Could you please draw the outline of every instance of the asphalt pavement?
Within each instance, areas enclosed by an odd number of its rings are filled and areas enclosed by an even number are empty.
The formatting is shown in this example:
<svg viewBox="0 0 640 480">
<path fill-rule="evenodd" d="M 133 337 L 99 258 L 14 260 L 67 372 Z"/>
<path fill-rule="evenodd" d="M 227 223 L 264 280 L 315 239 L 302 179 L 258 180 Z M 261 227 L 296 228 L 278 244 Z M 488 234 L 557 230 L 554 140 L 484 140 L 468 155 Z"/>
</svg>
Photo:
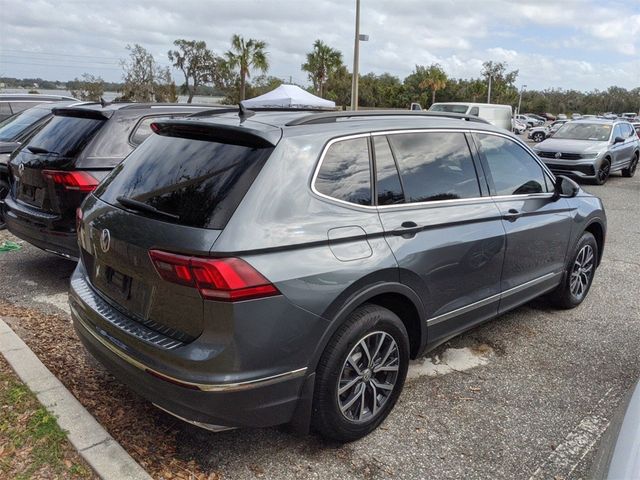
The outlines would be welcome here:
<svg viewBox="0 0 640 480">
<path fill-rule="evenodd" d="M 182 423 L 175 444 L 176 456 L 193 459 L 202 471 L 216 471 L 226 478 L 295 478 L 350 479 L 405 478 L 472 479 L 587 478 L 599 438 L 621 399 L 640 377 L 640 255 L 640 175 L 628 180 L 615 174 L 605 186 L 583 186 L 604 200 L 609 226 L 603 261 L 585 303 L 573 310 L 556 312 L 539 299 L 454 339 L 412 367 L 412 374 L 394 411 L 376 432 L 364 439 L 344 446 L 324 442 L 316 436 L 297 438 L 278 428 L 231 431 L 215 434 Z M 65 294 L 73 264 L 21 242 L 22 250 L 0 254 L 0 299 L 47 313 L 66 311 Z M 16 239 L 3 230 L 0 241 Z"/>
</svg>

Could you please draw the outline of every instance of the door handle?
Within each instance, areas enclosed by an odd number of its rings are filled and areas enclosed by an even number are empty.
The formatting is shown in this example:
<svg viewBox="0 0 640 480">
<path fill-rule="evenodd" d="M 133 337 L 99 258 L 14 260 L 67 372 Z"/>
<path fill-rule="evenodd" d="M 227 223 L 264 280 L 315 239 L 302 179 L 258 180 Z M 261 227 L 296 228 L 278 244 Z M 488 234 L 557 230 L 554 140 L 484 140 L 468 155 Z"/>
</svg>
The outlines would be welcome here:
<svg viewBox="0 0 640 480">
<path fill-rule="evenodd" d="M 415 235 L 420 228 L 416 222 L 410 221 L 406 221 L 401 224 L 401 226 L 389 232 L 394 235 L 400 236 L 404 236 L 408 235 L 411 236 Z"/>
<path fill-rule="evenodd" d="M 522 216 L 522 214 L 516 209 L 511 208 L 513 209 L 509 209 L 507 213 L 503 215 L 503 219 L 508 221 L 513 222 Z"/>
</svg>

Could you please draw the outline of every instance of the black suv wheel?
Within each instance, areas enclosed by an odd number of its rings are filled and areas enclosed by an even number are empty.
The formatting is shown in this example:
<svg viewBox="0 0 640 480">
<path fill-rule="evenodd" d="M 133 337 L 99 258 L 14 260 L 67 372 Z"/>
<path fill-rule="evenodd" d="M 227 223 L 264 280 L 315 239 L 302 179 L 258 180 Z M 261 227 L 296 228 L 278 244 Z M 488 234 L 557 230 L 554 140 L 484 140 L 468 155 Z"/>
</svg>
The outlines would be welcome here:
<svg viewBox="0 0 640 480">
<path fill-rule="evenodd" d="M 597 263 L 598 253 L 598 246 L 594 236 L 588 232 L 584 232 L 575 249 L 570 262 L 566 268 L 565 273 L 565 279 L 550 296 L 552 303 L 561 308 L 569 309 L 580 305 L 586 296 L 591 286 L 594 276 Z"/>
<path fill-rule="evenodd" d="M 628 178 L 630 178 L 634 176 L 638 165 L 639 158 L 639 154 L 637 152 L 629 165 L 630 166 L 622 170 L 622 176 Z"/>
<path fill-rule="evenodd" d="M 389 414 L 402 390 L 407 373 L 409 354 L 409 344 L 406 330 L 401 320 L 392 312 L 385 308 L 374 305 L 363 305 L 351 314 L 347 321 L 334 335 L 325 349 L 318 367 L 314 398 L 313 425 L 321 435 L 342 442 L 357 440 L 374 430 Z"/>
</svg>

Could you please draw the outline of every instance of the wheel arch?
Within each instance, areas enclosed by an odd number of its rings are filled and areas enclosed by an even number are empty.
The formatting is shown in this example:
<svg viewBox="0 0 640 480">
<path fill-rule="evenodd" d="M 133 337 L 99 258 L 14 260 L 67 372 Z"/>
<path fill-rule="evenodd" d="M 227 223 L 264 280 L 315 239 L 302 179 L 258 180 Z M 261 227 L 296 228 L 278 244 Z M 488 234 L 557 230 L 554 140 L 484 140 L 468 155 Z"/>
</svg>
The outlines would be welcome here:
<svg viewBox="0 0 640 480">
<path fill-rule="evenodd" d="M 594 219 L 585 227 L 584 231 L 592 234 L 595 238 L 598 249 L 597 267 L 601 262 L 603 254 L 605 238 L 605 230 L 603 225 L 598 219 Z"/>
</svg>

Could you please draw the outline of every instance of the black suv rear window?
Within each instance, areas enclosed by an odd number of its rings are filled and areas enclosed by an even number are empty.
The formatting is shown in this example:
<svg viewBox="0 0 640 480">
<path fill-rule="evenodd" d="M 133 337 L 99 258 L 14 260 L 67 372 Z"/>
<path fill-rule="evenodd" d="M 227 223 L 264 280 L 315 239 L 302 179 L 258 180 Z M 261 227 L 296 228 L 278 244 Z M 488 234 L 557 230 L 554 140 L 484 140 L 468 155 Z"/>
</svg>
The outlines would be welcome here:
<svg viewBox="0 0 640 480">
<path fill-rule="evenodd" d="M 95 134 L 104 124 L 105 120 L 101 119 L 67 116 L 54 116 L 49 123 L 30 140 L 28 146 L 35 147 L 44 151 L 57 154 L 57 156 L 71 158 L 75 157 L 80 153 Z"/>
<path fill-rule="evenodd" d="M 223 228 L 246 193 L 274 148 L 259 148 L 185 138 L 152 135 L 109 175 L 96 191 L 96 195 L 107 203 L 118 205 L 118 196 L 144 203 L 162 212 L 178 217 L 174 219 L 159 214 L 156 218 L 194 227 L 217 229 Z M 140 210 L 141 215 L 154 215 Z"/>
</svg>

